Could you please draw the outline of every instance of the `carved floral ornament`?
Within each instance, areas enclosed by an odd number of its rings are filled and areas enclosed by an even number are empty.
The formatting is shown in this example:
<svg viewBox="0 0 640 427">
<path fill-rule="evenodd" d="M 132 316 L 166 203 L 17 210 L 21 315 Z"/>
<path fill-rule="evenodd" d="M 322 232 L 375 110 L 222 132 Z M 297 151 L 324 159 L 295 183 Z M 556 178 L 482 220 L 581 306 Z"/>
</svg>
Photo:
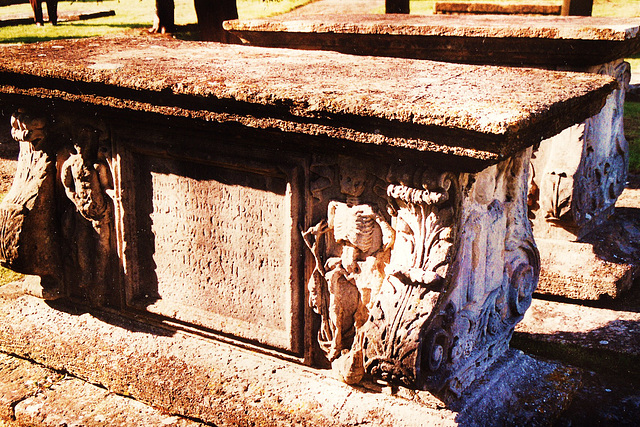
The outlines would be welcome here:
<svg viewBox="0 0 640 427">
<path fill-rule="evenodd" d="M 515 158 L 475 175 L 440 172 L 430 169 L 391 167 L 383 174 L 366 173 L 365 168 L 354 169 L 353 162 L 337 165 L 339 180 L 332 180 L 326 165 L 315 164 L 316 179 L 310 184 L 319 206 L 327 206 L 325 217 L 302 234 L 313 254 L 315 267 L 308 281 L 309 303 L 320 319 L 318 346 L 338 376 L 347 383 L 358 383 L 366 374 L 414 388 L 460 393 L 475 377 L 473 366 L 488 364 L 506 349 L 514 327 L 529 306 L 539 270 L 539 259 L 526 215 L 526 182 L 527 152 Z M 378 210 L 379 200 L 363 200 L 362 193 L 374 196 L 382 181 L 386 183 L 385 210 Z M 340 190 L 323 202 L 322 193 L 340 181 Z M 369 190 L 352 191 L 346 182 L 357 182 L 359 187 L 369 185 Z"/>
</svg>

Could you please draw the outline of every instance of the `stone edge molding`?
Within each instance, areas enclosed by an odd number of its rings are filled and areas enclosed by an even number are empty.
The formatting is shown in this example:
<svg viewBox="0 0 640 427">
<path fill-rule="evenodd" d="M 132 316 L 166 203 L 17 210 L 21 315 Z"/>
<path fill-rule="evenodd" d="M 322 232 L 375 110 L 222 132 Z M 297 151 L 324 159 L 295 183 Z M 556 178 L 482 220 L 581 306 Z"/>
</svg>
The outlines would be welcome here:
<svg viewBox="0 0 640 427">
<path fill-rule="evenodd" d="M 314 52 L 314 62 L 325 66 L 310 69 L 295 51 L 212 44 L 204 44 L 114 36 L 110 38 L 70 40 L 2 49 L 4 60 L 0 67 L 0 91 L 5 94 L 80 103 L 132 111 L 140 111 L 221 123 L 235 123 L 253 128 L 326 137 L 353 143 L 405 148 L 411 151 L 437 153 L 454 158 L 462 165 L 472 160 L 475 169 L 497 162 L 598 112 L 602 107 L 602 96 L 615 89 L 615 81 L 607 77 L 596 78 L 579 73 L 558 73 L 542 70 L 476 66 L 401 59 L 352 57 L 328 52 Z M 182 54 L 190 55 L 190 63 L 169 61 L 167 71 L 159 79 L 154 64 L 161 58 L 177 58 Z M 199 77 L 198 69 L 203 66 L 209 66 L 220 75 L 213 82 Z M 260 80 L 251 75 L 248 68 L 237 68 L 240 63 L 251 64 L 264 70 Z M 350 67 L 349 77 L 338 81 L 330 75 L 345 67 Z M 502 81 L 500 86 L 477 85 L 473 83 L 491 78 Z M 519 88 L 522 72 L 529 78 L 526 95 Z M 283 66 L 276 70 L 269 65 L 276 57 Z M 149 55 L 143 59 L 136 56 L 139 50 L 147 50 Z M 227 64 L 225 58 L 234 58 L 236 65 Z M 371 82 L 365 88 L 358 81 Z M 460 93 L 459 86 L 468 88 Z"/>
<path fill-rule="evenodd" d="M 461 63 L 552 67 L 597 65 L 635 54 L 640 47 L 640 21 L 636 18 L 564 17 L 550 17 L 490 15 L 375 15 L 323 16 L 321 20 L 315 15 L 295 17 L 278 17 L 243 21 L 237 20 L 224 22 L 225 28 L 239 37 L 245 42 L 255 46 L 332 50 L 351 54 L 414 58 Z"/>
<path fill-rule="evenodd" d="M 496 38 L 507 37 L 543 39 L 580 39 L 610 41 L 622 41 L 637 38 L 640 32 L 639 22 L 637 18 L 566 17 L 548 18 L 549 17 L 461 16 L 381 15 L 349 15 L 297 16 L 272 17 L 267 19 L 241 20 L 226 21 L 224 25 L 228 31 L 260 31 L 314 33 L 330 33 L 410 35 L 431 36 L 484 37 Z"/>
</svg>

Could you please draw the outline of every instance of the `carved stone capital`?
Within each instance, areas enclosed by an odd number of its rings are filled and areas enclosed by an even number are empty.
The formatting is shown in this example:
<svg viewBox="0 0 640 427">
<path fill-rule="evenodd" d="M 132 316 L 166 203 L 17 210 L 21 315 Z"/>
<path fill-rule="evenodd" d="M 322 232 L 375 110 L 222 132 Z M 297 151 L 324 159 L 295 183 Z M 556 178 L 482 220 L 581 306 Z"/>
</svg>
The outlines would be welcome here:
<svg viewBox="0 0 640 427">
<path fill-rule="evenodd" d="M 371 176 L 385 177 L 387 210 L 393 237 L 388 256 L 378 256 L 376 281 L 370 281 L 371 275 L 363 276 L 350 287 L 345 258 L 330 253 L 331 242 L 336 240 L 335 219 L 331 220 L 333 201 L 329 202 L 328 220 L 323 220 L 303 234 L 314 254 L 316 268 L 309 280 L 310 303 L 322 319 L 318 335 L 319 343 L 341 378 L 348 382 L 357 382 L 365 374 L 410 387 L 457 395 L 505 351 L 516 323 L 523 317 L 537 283 L 540 263 L 527 214 L 527 183 L 531 149 L 476 174 L 443 172 L 425 168 L 388 166 L 386 174 L 370 172 Z M 321 245 L 317 239 L 319 235 L 330 237 Z M 365 299 L 362 289 L 369 289 Z"/>
<path fill-rule="evenodd" d="M 101 123 L 62 115 L 52 117 L 45 112 L 20 109 L 11 117 L 11 135 L 21 145 L 17 169 L 12 187 L 0 206 L 0 258 L 3 265 L 21 273 L 41 277 L 29 282 L 29 292 L 50 299 L 68 294 L 88 298 L 95 303 L 102 299 L 103 289 L 113 272 L 113 259 L 115 255 L 112 229 L 113 213 L 112 201 L 107 193 L 114 187 L 109 162 L 111 157 L 108 135 Z M 77 287 L 93 289 L 87 292 L 79 292 Z M 43 291 L 34 291 L 39 285 Z M 61 290 L 64 282 L 66 289 Z"/>
<path fill-rule="evenodd" d="M 590 68 L 586 71 L 615 77 L 620 87 L 610 94 L 605 105 L 599 113 L 549 139 L 542 141 L 532 160 L 533 169 L 530 199 L 530 213 L 537 237 L 558 238 L 573 240 L 581 238 L 607 219 L 612 212 L 615 203 L 624 188 L 628 171 L 628 144 L 624 136 L 623 123 L 624 99 L 630 76 L 630 65 L 622 59 L 599 66 Z"/>
<path fill-rule="evenodd" d="M 12 186 L 0 205 L 0 262 L 4 266 L 21 273 L 45 277 L 43 284 L 56 286 L 61 278 L 55 214 L 55 176 L 56 172 L 55 157 L 46 147 L 50 145 L 48 133 L 50 128 L 49 121 L 45 115 L 23 109 L 19 109 L 11 118 L 11 135 L 21 145 L 16 172 Z"/>
</svg>

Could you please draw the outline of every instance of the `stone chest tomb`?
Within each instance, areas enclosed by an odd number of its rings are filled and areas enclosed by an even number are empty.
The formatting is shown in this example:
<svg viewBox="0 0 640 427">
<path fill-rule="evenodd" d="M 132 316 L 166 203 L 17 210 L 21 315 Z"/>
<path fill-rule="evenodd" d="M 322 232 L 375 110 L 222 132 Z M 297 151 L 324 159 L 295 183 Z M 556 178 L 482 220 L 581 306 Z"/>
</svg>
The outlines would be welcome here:
<svg viewBox="0 0 640 427">
<path fill-rule="evenodd" d="M 448 64 L 426 61 L 196 43 L 144 37 L 113 37 L 2 48 L 4 61 L 0 67 L 0 104 L 11 115 L 12 136 L 22 145 L 14 186 L 0 206 L 3 264 L 32 276 L 25 285 L 29 293 L 80 303 L 94 310 L 213 338 L 293 362 L 332 369 L 346 383 L 358 383 L 365 376 L 456 398 L 506 352 L 513 329 L 528 308 L 541 265 L 527 215 L 528 171 L 532 145 L 598 112 L 617 83 L 610 77 L 540 70 Z M 5 321 L 0 336 L 3 348 L 13 348 L 24 337 L 20 322 Z M 61 356 L 66 369 L 90 369 L 94 362 Z"/>
<path fill-rule="evenodd" d="M 630 65 L 623 60 L 640 52 L 640 20 L 636 18 L 509 16 L 479 14 L 466 16 L 374 15 L 276 17 L 249 21 L 228 21 L 224 26 L 249 43 L 260 46 L 331 50 L 354 54 L 437 60 L 452 62 L 578 71 L 613 76 L 618 82 L 619 87 L 610 94 L 605 107 L 597 114 L 536 145 L 532 159 L 529 207 L 535 235 L 541 254 L 541 275 L 537 292 L 581 299 L 597 299 L 603 296 L 616 297 L 631 286 L 640 266 L 640 262 L 625 242 L 637 239 L 632 234 L 608 224 L 616 201 L 626 185 L 629 150 L 623 127 L 624 100 L 630 77 Z"/>
</svg>

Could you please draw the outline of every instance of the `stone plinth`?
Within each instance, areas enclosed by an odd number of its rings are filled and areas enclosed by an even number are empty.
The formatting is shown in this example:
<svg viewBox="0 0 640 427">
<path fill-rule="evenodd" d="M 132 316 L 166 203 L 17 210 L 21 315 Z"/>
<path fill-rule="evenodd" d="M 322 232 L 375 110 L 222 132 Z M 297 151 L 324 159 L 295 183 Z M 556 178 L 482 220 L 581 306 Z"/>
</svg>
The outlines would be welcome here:
<svg viewBox="0 0 640 427">
<path fill-rule="evenodd" d="M 541 265 L 526 212 L 531 146 L 598 112 L 617 83 L 610 77 L 579 73 L 453 64 L 392 58 L 358 57 L 329 52 L 307 52 L 121 36 L 3 48 L 0 69 L 0 104 L 13 112 L 12 135 L 22 146 L 15 183 L 1 205 L 2 264 L 41 278 L 42 295 L 64 295 L 67 300 L 153 323 L 161 323 L 315 367 L 330 367 L 347 383 L 356 383 L 366 376 L 455 399 L 507 350 L 512 331 L 529 306 Z M 65 358 L 61 369 L 73 370 L 72 358 Z M 170 359 L 180 362 L 181 352 L 175 349 Z"/>
<path fill-rule="evenodd" d="M 364 55 L 394 56 L 482 64 L 498 64 L 570 70 L 614 76 L 620 85 L 610 96 L 605 107 L 600 113 L 552 138 L 541 142 L 534 153 L 530 200 L 530 213 L 537 239 L 553 239 L 543 246 L 552 252 L 543 253 L 542 281 L 537 291 L 574 298 L 596 299 L 604 295 L 615 297 L 630 286 L 640 266 L 640 260 L 619 263 L 619 274 L 609 275 L 597 289 L 587 283 L 603 279 L 600 275 L 577 281 L 572 280 L 573 271 L 580 269 L 584 245 L 574 244 L 605 223 L 613 211 L 615 203 L 625 186 L 628 168 L 628 148 L 623 129 L 624 97 L 629 84 L 630 67 L 622 58 L 640 52 L 640 19 L 619 19 L 584 17 L 439 16 L 345 16 L 278 18 L 250 21 L 229 21 L 225 27 L 252 44 L 267 46 L 284 46 L 305 49 L 324 49 Z M 559 258 L 563 258 L 563 263 L 553 264 Z"/>
<path fill-rule="evenodd" d="M 573 368 L 538 360 L 513 350 L 500 357 L 487 376 L 455 403 L 455 409 L 445 408 L 445 402 L 429 393 L 381 383 L 367 382 L 354 388 L 338 381 L 327 371 L 315 370 L 266 355 L 167 328 L 162 328 L 104 313 L 98 316 L 71 310 L 57 302 L 50 303 L 22 294 L 17 286 L 7 285 L 0 288 L 0 350 L 32 359 L 36 364 L 0 353 L 0 420 L 16 418 L 22 425 L 59 425 L 63 422 L 87 425 L 194 425 L 168 415 L 179 415 L 220 427 L 267 423 L 271 426 L 339 426 L 361 424 L 381 426 L 452 426 L 464 424 L 502 425 L 504 420 L 550 425 L 574 395 L 582 374 Z M 43 368 L 41 364 L 68 372 L 72 370 L 77 379 Z M 102 384 L 104 388 L 83 384 L 79 379 L 95 384 Z"/>
</svg>

